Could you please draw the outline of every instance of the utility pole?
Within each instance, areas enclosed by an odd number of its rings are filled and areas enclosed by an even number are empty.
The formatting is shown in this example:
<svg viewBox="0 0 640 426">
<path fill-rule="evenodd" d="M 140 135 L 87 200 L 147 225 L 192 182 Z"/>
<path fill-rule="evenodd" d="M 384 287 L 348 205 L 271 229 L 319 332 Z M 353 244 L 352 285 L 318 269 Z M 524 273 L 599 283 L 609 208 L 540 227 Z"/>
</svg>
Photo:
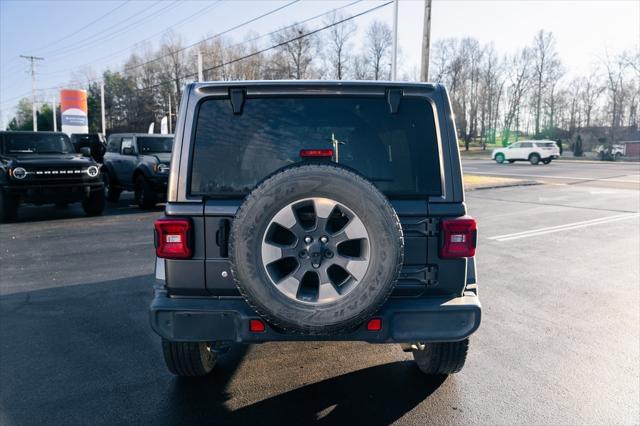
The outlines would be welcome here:
<svg viewBox="0 0 640 426">
<path fill-rule="evenodd" d="M 57 132 L 57 116 L 56 107 L 57 109 L 56 102 L 56 98 L 55 94 L 52 98 L 52 105 L 53 125 L 53 131 L 56 132 Z"/>
<path fill-rule="evenodd" d="M 169 93 L 168 100 L 168 133 L 170 134 L 173 132 L 171 131 L 172 125 L 172 116 L 171 118 L 172 113 L 171 98 L 171 93 Z"/>
<path fill-rule="evenodd" d="M 394 0 L 393 23 L 393 36 L 392 55 L 392 59 L 391 80 L 394 81 L 397 79 L 397 62 L 398 30 L 398 10 L 399 0 Z"/>
<path fill-rule="evenodd" d="M 431 18 L 432 0 L 425 0 L 425 4 L 423 24 L 422 52 L 421 63 L 421 67 L 420 80 L 426 82 L 429 78 L 429 71 L 430 49 L 430 34 Z"/>
<path fill-rule="evenodd" d="M 104 80 L 102 80 L 101 83 L 101 117 L 102 131 L 103 137 L 106 137 L 106 130 L 105 109 L 105 105 L 104 84 Z"/>
<path fill-rule="evenodd" d="M 199 83 L 204 81 L 203 74 L 203 61 L 202 54 L 200 50 L 201 49 L 197 49 L 197 63 L 198 75 L 198 79 Z"/>
<path fill-rule="evenodd" d="M 36 88 L 35 79 L 36 78 L 35 71 L 35 62 L 44 60 L 45 58 L 32 56 L 20 55 L 20 57 L 26 59 L 30 61 L 31 68 L 32 86 L 32 106 L 33 126 L 33 130 L 37 132 L 37 116 L 36 109 L 35 92 Z"/>
</svg>

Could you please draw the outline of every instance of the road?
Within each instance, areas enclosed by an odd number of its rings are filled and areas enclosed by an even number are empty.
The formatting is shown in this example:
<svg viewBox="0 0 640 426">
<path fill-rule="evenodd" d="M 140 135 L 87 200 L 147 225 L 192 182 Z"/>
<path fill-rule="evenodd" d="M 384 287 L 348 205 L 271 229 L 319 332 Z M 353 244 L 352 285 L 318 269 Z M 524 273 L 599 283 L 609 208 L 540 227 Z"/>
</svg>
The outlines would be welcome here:
<svg viewBox="0 0 640 426">
<path fill-rule="evenodd" d="M 486 160 L 468 160 L 464 159 L 463 166 L 465 173 L 481 175 L 534 180 L 552 184 L 585 185 L 608 188 L 640 189 L 640 163 L 622 162 L 615 163 L 607 162 L 583 162 L 574 160 L 554 161 L 550 164 L 533 166 L 526 162 L 517 162 L 510 164 L 498 164 L 493 161 Z"/>
<path fill-rule="evenodd" d="M 532 186 L 472 191 L 467 196 L 470 213 L 478 218 L 480 230 L 478 257 L 480 292 L 484 310 L 482 326 L 473 337 L 467 365 L 461 373 L 445 378 L 424 378 L 398 346 L 355 343 L 268 344 L 234 348 L 218 362 L 213 376 L 204 380 L 177 380 L 164 369 L 158 338 L 150 330 L 147 317 L 153 271 L 152 222 L 162 211 L 140 212 L 126 200 L 110 208 L 105 217 L 86 219 L 77 205 L 61 211 L 51 207 L 21 209 L 23 222 L 0 226 L 0 424 L 105 424 L 144 423 L 167 424 L 211 423 L 220 424 L 390 424 L 637 424 L 640 420 L 639 400 L 640 276 L 640 192 L 623 182 L 582 181 L 578 184 Z M 587 171 L 572 164 L 554 163 L 550 166 L 500 166 L 500 171 L 527 170 L 521 174 L 553 173 L 579 177 L 597 173 L 598 179 L 626 180 L 635 173 L 625 165 Z M 465 169 L 490 169 L 484 165 L 465 161 Z M 567 177 L 549 181 L 571 184 Z"/>
</svg>

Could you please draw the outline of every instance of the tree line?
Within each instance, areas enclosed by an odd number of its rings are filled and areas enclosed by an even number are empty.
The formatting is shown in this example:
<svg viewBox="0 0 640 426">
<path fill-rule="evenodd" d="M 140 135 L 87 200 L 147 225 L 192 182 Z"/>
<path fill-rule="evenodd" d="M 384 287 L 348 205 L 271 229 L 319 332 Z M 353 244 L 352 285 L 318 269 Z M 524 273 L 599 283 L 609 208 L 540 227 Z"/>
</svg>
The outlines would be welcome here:
<svg viewBox="0 0 640 426">
<path fill-rule="evenodd" d="M 540 30 L 528 45 L 511 54 L 497 52 L 492 43 L 483 43 L 473 38 L 452 38 L 437 40 L 431 50 L 430 80 L 444 83 L 449 89 L 459 138 L 467 150 L 471 144 L 506 144 L 524 135 L 540 138 L 572 138 L 582 130 L 595 127 L 606 128 L 608 137 L 614 142 L 623 133 L 622 129 L 638 128 L 638 105 L 640 101 L 640 55 L 636 52 L 605 53 L 601 58 L 594 58 L 593 66 L 582 75 L 570 77 L 556 49 L 556 39 L 552 33 Z M 198 79 L 197 56 L 201 56 L 204 80 L 343 79 L 366 80 L 390 80 L 392 32 L 388 24 L 377 20 L 370 23 L 359 37 L 357 24 L 344 15 L 333 13 L 322 25 L 327 29 L 318 32 L 303 23 L 290 25 L 265 36 L 249 34 L 241 41 L 226 37 L 214 37 L 188 47 L 180 35 L 174 32 L 167 32 L 157 48 L 148 43 L 132 53 L 119 70 L 106 69 L 98 79 L 90 68 L 74 73 L 72 84 L 88 90 L 90 132 L 101 131 L 100 80 L 105 85 L 105 112 L 108 131 L 146 131 L 151 122 L 157 123 L 171 111 L 175 115 L 182 86 Z M 16 115 L 8 127 L 15 129 L 31 127 L 31 103 L 26 98 L 19 103 Z M 413 81 L 418 80 L 418 69 L 405 70 L 399 79 Z M 47 130 L 47 118 L 38 129 Z"/>
</svg>

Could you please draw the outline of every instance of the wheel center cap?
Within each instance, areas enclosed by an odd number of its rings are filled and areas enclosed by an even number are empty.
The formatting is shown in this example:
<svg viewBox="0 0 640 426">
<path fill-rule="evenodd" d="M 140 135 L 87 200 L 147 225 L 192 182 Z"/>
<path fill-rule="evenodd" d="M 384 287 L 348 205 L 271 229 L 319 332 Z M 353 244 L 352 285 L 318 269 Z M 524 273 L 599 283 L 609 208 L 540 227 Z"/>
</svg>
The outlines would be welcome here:
<svg viewBox="0 0 640 426">
<path fill-rule="evenodd" d="M 322 262 L 322 256 L 324 249 L 323 244 L 317 240 L 309 245 L 307 251 L 308 251 L 311 263 L 314 268 L 319 268 Z"/>
</svg>

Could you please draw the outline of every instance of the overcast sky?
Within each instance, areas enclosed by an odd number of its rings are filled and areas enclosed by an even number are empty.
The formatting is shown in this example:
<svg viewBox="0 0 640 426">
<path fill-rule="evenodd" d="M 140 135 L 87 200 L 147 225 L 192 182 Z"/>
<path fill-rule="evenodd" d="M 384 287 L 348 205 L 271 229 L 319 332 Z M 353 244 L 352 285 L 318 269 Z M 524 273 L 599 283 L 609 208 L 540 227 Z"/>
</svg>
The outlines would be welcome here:
<svg viewBox="0 0 640 426">
<path fill-rule="evenodd" d="M 56 1 L 0 0 L 0 105 L 4 126 L 13 113 L 13 108 L 20 97 L 30 96 L 31 84 L 28 62 L 18 55 L 32 55 L 44 57 L 37 65 L 37 87 L 44 89 L 68 83 L 74 71 L 89 66 L 99 75 L 106 67 L 117 70 L 139 42 L 145 40 L 157 46 L 165 30 L 170 27 L 184 37 L 185 44 L 195 42 L 288 3 L 288 1 L 233 1 L 229 0 L 187 1 L 168 0 Z M 554 33 L 561 58 L 570 75 L 587 74 L 592 63 L 603 57 L 606 51 L 611 53 L 638 48 L 640 44 L 640 0 L 541 0 L 433 0 L 432 39 L 473 36 L 483 42 L 493 42 L 498 52 L 512 52 L 530 43 L 537 31 L 543 29 Z M 400 72 L 414 73 L 419 63 L 424 1 L 420 0 L 401 0 L 399 7 L 399 44 L 402 50 Z M 298 20 L 303 20 L 334 8 L 349 5 L 351 1 L 301 1 L 267 17 L 232 32 L 227 35 L 241 41 L 248 31 L 263 34 Z M 393 9 L 391 5 L 356 19 L 361 34 L 372 19 L 379 19 L 391 23 Z M 345 14 L 356 14 L 384 2 L 366 0 L 342 9 Z M 312 27 L 319 26 L 321 19 L 308 23 Z M 48 97 L 57 91 L 49 88 Z"/>
</svg>

